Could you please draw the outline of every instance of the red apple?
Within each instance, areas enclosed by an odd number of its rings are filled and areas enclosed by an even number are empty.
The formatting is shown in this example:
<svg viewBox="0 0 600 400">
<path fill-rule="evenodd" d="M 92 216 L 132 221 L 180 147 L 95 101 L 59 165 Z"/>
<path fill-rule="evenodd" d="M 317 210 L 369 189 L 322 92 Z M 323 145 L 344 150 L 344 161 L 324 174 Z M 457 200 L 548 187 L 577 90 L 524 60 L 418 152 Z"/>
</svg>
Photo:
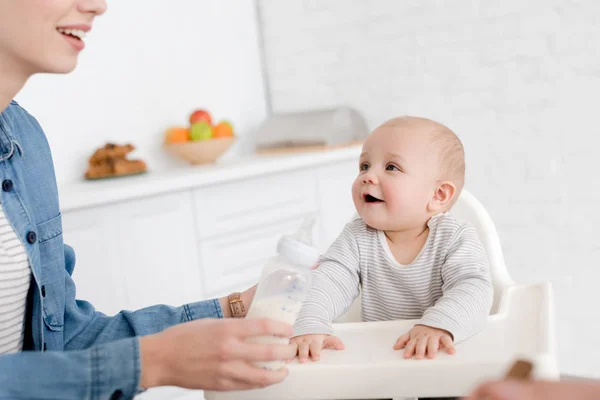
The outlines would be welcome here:
<svg viewBox="0 0 600 400">
<path fill-rule="evenodd" d="M 199 122 L 204 121 L 208 123 L 208 124 L 212 124 L 212 118 L 209 112 L 206 111 L 201 109 L 197 109 L 192 112 L 189 118 L 190 125 Z"/>
</svg>

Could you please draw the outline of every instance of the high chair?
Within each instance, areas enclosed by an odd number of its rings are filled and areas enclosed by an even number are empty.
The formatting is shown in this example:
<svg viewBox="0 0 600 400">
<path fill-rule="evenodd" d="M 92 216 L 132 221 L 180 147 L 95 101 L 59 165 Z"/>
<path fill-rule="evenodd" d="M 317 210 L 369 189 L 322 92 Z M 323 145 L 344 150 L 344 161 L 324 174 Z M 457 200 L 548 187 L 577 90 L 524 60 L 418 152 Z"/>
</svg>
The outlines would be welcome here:
<svg viewBox="0 0 600 400">
<path fill-rule="evenodd" d="M 488 255 L 494 289 L 494 301 L 487 329 L 456 346 L 456 354 L 449 355 L 442 351 L 432 360 L 403 359 L 401 351 L 395 351 L 392 347 L 399 336 L 410 330 L 417 320 L 403 320 L 376 322 L 360 322 L 360 296 L 345 315 L 333 324 L 333 332 L 345 343 L 345 351 L 323 350 L 320 361 L 300 364 L 295 360 L 288 364 L 289 375 L 284 382 L 264 389 L 224 393 L 205 392 L 206 400 L 310 400 L 343 399 L 387 399 L 405 397 L 435 397 L 466 396 L 478 384 L 486 380 L 501 378 L 516 358 L 527 359 L 534 364 L 533 379 L 558 379 L 559 375 L 555 345 L 553 293 L 549 282 L 530 285 L 520 285 L 513 282 L 506 269 L 499 239 L 494 224 L 485 209 L 473 195 L 464 190 L 451 212 L 456 218 L 471 223 L 477 230 Z"/>
</svg>

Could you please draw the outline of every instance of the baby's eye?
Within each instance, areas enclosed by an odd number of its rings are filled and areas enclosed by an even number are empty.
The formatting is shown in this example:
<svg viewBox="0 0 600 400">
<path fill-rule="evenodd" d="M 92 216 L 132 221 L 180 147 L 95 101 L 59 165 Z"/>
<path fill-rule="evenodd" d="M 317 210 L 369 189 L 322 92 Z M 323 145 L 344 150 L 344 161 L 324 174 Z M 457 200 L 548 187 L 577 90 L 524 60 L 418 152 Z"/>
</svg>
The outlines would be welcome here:
<svg viewBox="0 0 600 400">
<path fill-rule="evenodd" d="M 366 163 L 361 163 L 359 167 L 359 170 L 362 172 L 367 171 L 369 169 L 369 165 Z"/>
<path fill-rule="evenodd" d="M 391 164 L 389 164 L 386 166 L 386 170 L 389 171 L 401 171 L 400 168 L 395 165 Z"/>
</svg>

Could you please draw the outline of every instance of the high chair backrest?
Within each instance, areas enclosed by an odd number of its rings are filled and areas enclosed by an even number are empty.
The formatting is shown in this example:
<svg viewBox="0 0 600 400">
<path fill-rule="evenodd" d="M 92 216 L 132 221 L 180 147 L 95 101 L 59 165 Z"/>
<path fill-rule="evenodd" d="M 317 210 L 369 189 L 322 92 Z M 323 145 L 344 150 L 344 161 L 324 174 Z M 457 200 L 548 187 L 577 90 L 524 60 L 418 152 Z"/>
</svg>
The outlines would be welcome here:
<svg viewBox="0 0 600 400">
<path fill-rule="evenodd" d="M 479 237 L 487 253 L 492 280 L 494 287 L 494 301 L 491 313 L 496 313 L 503 290 L 514 283 L 509 274 L 505 264 L 499 237 L 494 224 L 491 218 L 481 203 L 470 193 L 464 188 L 458 200 L 450 212 L 456 219 L 469 223 L 475 227 L 479 235 Z"/>
</svg>

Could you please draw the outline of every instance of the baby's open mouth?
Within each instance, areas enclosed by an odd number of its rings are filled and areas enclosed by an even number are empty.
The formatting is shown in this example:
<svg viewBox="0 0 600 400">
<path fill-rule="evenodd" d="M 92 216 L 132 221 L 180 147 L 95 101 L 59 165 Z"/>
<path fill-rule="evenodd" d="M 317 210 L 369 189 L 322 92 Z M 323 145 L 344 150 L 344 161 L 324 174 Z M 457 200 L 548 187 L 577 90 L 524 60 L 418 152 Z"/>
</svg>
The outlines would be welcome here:
<svg viewBox="0 0 600 400">
<path fill-rule="evenodd" d="M 379 203 L 384 201 L 382 200 L 377 198 L 369 194 L 367 194 L 363 196 L 365 197 L 364 198 L 367 203 Z"/>
</svg>

